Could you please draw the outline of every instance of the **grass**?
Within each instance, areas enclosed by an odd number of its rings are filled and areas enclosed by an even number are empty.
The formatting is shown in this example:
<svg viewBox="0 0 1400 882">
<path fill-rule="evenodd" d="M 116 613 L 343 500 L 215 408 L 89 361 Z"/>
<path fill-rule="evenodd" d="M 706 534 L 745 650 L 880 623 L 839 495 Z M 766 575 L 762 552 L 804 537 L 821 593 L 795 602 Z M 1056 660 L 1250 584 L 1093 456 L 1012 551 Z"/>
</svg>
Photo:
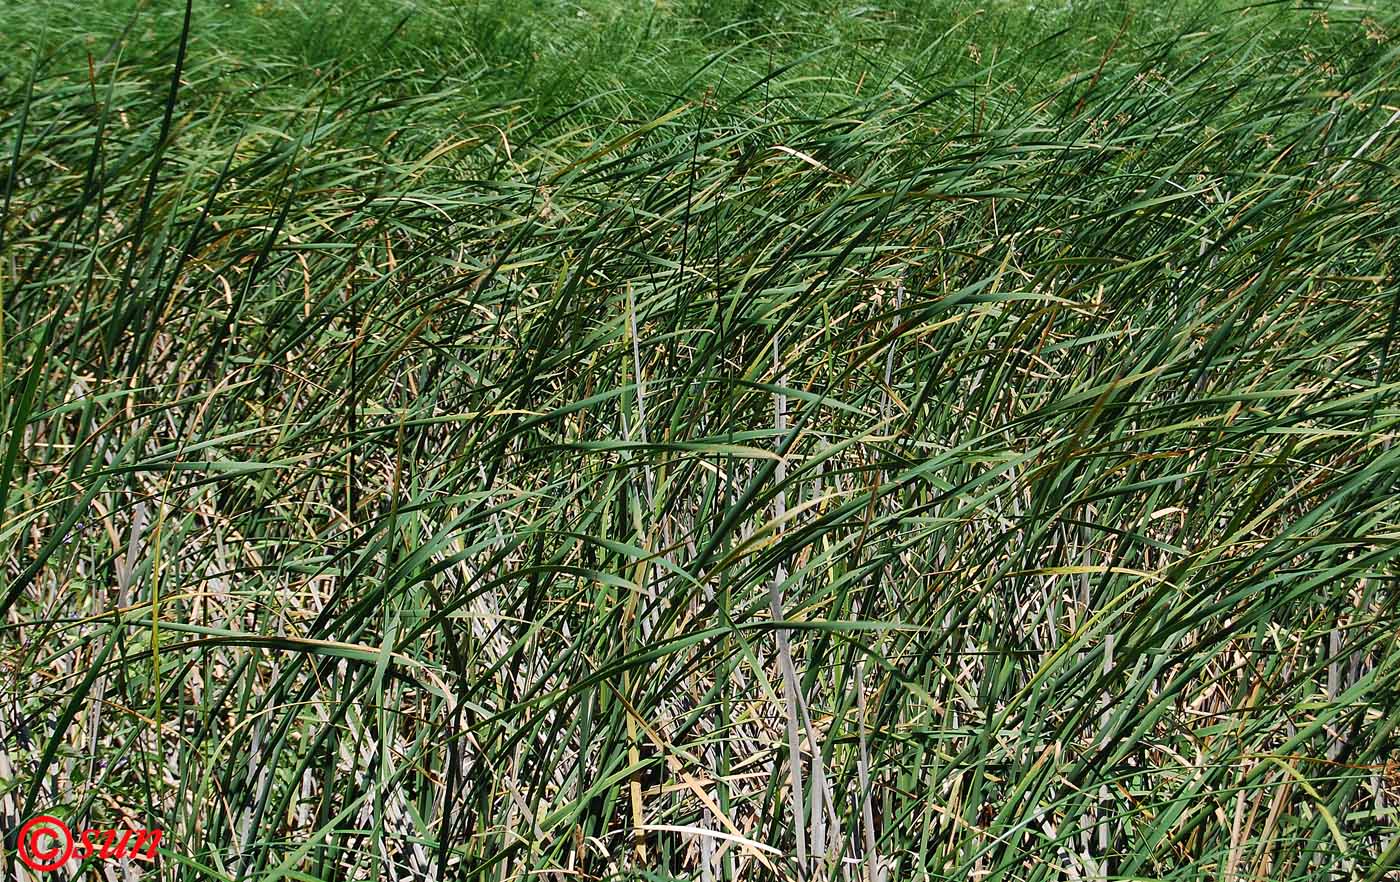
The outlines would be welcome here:
<svg viewBox="0 0 1400 882">
<path fill-rule="evenodd" d="M 128 868 L 141 879 L 443 879 L 1386 880 L 1400 872 L 1397 613 L 1400 383 L 1396 362 L 1400 20 L 1380 4 L 1109 4 L 705 3 L 120 2 L 18 0 L 0 54 L 0 417 L 0 815 L 6 872 L 24 880 L 13 833 L 31 815 L 164 828 L 160 863 Z"/>
</svg>

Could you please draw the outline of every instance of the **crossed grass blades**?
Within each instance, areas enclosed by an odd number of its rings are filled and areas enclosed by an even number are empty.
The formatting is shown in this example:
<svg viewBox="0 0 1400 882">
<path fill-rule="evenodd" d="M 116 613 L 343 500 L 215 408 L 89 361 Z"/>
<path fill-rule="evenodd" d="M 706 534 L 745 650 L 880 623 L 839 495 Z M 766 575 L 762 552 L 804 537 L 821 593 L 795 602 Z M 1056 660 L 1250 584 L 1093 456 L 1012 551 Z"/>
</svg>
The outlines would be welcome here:
<svg viewBox="0 0 1400 882">
<path fill-rule="evenodd" d="M 66 12 L 23 4 L 0 90 L 3 375 L 0 813 L 7 834 L 33 813 L 165 829 L 159 866 L 67 868 L 109 879 L 1068 879 L 1369 880 L 1397 872 L 1397 402 L 1397 54 L 1394 18 L 1364 7 L 1100 8 L 1094 17 L 976 8 L 634 7 L 619 3 L 560 13 L 153 5 Z"/>
</svg>

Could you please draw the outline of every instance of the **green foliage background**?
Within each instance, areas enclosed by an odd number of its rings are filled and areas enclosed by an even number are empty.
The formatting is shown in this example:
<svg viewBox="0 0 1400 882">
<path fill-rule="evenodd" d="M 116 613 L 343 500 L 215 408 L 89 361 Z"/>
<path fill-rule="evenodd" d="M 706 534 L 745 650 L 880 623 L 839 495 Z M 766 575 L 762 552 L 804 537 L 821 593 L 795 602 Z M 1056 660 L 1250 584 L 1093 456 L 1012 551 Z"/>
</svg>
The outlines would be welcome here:
<svg viewBox="0 0 1400 882">
<path fill-rule="evenodd" d="M 1400 871 L 1396 597 L 1400 384 L 1396 363 L 1400 19 L 1384 4 L 737 2 L 59 2 L 11 2 L 0 47 L 0 416 L 0 815 L 7 871 L 19 877 L 12 833 L 30 816 L 163 827 L 162 860 L 137 878 L 236 880 L 409 878 L 1383 880 Z"/>
</svg>

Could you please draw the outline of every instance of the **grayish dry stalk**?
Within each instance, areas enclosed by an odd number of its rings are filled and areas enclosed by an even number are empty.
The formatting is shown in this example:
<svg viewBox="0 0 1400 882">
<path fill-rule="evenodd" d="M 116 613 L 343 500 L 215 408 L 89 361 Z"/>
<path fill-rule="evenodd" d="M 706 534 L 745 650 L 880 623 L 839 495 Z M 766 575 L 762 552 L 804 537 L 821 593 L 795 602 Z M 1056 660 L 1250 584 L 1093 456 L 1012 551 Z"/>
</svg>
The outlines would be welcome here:
<svg viewBox="0 0 1400 882">
<path fill-rule="evenodd" d="M 790 796 L 795 832 L 797 860 L 804 873 L 809 868 L 799 723 L 800 686 L 791 655 L 789 629 L 781 628 L 776 630 L 779 664 L 784 686 L 786 724 L 789 758 Z M 782 585 L 786 577 L 784 566 L 780 563 L 776 567 L 769 591 L 770 611 L 774 621 L 784 621 Z M 788 397 L 780 391 L 775 395 L 774 443 L 779 446 L 787 429 L 786 410 Z M 775 385 L 781 389 L 785 381 L 781 368 L 779 335 L 775 333 L 773 341 L 773 368 Z M 775 521 L 786 517 L 785 492 L 781 489 L 775 494 L 774 507 Z M 775 484 L 781 486 L 786 476 L 786 462 L 780 458 L 775 469 Z"/>
<path fill-rule="evenodd" d="M 883 882 L 883 874 L 877 850 L 873 812 L 869 757 L 866 732 L 867 726 L 867 712 L 864 667 L 863 662 L 858 662 L 855 667 L 855 687 L 859 720 L 857 765 L 861 794 L 861 808 L 864 839 L 864 863 L 867 882 Z"/>
</svg>

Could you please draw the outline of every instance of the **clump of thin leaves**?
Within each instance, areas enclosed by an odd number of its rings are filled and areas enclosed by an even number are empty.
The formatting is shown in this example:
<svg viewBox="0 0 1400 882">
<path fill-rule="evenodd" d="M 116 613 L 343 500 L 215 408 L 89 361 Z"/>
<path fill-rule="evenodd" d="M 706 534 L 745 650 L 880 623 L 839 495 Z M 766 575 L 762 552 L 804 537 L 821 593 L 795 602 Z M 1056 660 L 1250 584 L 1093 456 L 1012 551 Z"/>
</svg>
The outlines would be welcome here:
<svg viewBox="0 0 1400 882">
<path fill-rule="evenodd" d="M 218 48 L 205 6 L 142 20 L 91 51 L 72 39 L 10 57 L 0 88 L 3 444 L 0 448 L 0 829 L 36 815 L 164 828 L 160 862 L 119 871 L 144 879 L 364 879 L 1385 880 L 1400 869 L 1396 589 L 1400 495 L 1397 244 L 1400 75 L 1393 22 L 1369 8 L 1246 9 L 1170 19 L 1133 9 L 1087 41 L 1001 29 L 1010 11 L 947 16 L 936 30 L 892 4 L 826 20 L 768 8 L 715 30 L 682 12 L 636 22 L 598 9 L 622 59 L 612 73 L 601 37 L 577 77 L 510 16 L 463 18 L 474 51 L 450 77 L 425 19 L 385 17 L 384 29 L 418 28 L 422 51 L 320 68 Z M 692 67 L 622 67 L 686 44 Z M 901 55 L 866 51 L 881 27 Z M 27 878 L 6 839 L 5 871 Z"/>
</svg>

